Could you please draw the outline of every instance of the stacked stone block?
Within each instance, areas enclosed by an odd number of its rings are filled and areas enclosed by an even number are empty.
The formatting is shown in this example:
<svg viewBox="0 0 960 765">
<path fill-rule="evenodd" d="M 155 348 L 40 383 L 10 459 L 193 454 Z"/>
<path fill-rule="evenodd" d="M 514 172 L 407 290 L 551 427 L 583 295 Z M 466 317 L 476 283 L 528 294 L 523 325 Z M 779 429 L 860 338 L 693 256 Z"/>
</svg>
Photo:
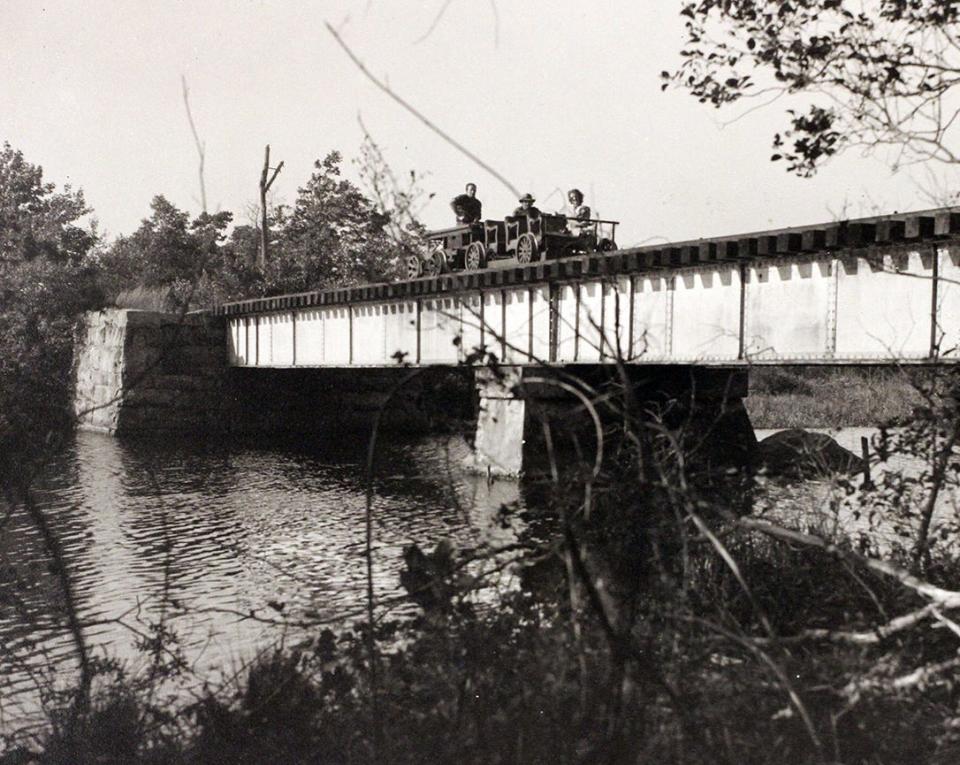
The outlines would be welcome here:
<svg viewBox="0 0 960 765">
<path fill-rule="evenodd" d="M 76 383 L 75 406 L 80 428 L 112 434 L 143 434 L 186 433 L 216 431 L 222 427 L 222 396 L 226 366 L 225 326 L 222 320 L 210 316 L 169 314 L 128 309 L 108 309 L 86 314 L 76 349 Z"/>
</svg>

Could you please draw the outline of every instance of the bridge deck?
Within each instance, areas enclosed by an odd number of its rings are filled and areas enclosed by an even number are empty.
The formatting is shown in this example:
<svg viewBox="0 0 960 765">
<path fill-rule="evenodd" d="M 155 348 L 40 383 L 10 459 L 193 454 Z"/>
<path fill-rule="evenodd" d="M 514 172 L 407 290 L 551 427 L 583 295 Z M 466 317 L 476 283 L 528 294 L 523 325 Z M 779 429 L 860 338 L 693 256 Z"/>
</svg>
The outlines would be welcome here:
<svg viewBox="0 0 960 765">
<path fill-rule="evenodd" d="M 631 364 L 869 363 L 954 361 L 960 329 L 960 207 L 626 250 L 615 253 L 394 283 L 242 301 L 217 308 L 229 324 L 230 363 L 237 366 L 386 366 L 397 364 L 460 364 L 479 346 L 511 364 L 604 362 L 619 355 Z"/>
</svg>

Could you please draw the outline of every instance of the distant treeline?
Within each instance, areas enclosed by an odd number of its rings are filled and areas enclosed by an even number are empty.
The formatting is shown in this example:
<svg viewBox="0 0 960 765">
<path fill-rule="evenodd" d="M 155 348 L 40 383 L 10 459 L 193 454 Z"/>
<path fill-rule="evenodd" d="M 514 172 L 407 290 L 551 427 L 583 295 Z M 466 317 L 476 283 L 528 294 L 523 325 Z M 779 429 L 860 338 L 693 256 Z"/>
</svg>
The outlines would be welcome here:
<svg viewBox="0 0 960 765">
<path fill-rule="evenodd" d="M 21 152 L 5 142 L 0 153 L 0 333 L 5 338 L 0 363 L 0 470 L 24 467 L 70 424 L 70 370 L 75 322 L 81 311 L 115 305 L 176 311 L 192 309 L 227 300 L 392 279 L 405 248 L 414 247 L 422 230 L 414 211 L 421 193 L 413 172 L 402 185 L 393 177 L 375 145 L 367 141 L 357 162 L 361 182 L 371 190 L 369 195 L 341 175 L 342 155 L 334 151 L 318 162 L 292 205 L 278 204 L 267 209 L 269 258 L 259 258 L 260 228 L 238 222 L 229 210 L 192 216 L 159 194 L 152 200 L 150 214 L 133 233 L 108 241 L 99 231 L 81 189 L 60 188 L 44 178 L 42 167 L 26 160 Z"/>
</svg>

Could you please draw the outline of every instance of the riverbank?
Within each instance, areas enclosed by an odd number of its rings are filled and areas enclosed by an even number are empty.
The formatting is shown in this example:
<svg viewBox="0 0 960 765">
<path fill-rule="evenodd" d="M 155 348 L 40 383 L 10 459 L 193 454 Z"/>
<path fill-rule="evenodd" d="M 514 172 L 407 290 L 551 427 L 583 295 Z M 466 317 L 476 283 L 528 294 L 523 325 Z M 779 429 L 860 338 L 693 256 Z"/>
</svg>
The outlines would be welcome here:
<svg viewBox="0 0 960 765">
<path fill-rule="evenodd" d="M 880 367 L 754 367 L 750 373 L 750 393 L 745 402 L 753 427 L 760 429 L 868 427 L 907 420 L 922 400 L 915 384 L 928 371 Z"/>
</svg>

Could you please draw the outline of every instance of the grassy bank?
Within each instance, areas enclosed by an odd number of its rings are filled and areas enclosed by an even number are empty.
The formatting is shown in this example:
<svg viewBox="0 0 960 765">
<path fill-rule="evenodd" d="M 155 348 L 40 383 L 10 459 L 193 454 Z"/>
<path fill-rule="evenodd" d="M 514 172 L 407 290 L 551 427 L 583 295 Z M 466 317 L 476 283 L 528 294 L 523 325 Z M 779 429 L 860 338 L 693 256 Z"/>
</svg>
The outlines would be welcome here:
<svg viewBox="0 0 960 765">
<path fill-rule="evenodd" d="M 750 394 L 745 403 L 754 428 L 778 428 L 801 427 L 834 428 L 854 426 L 873 426 L 892 421 L 908 419 L 921 400 L 913 383 L 915 371 L 877 367 L 755 367 L 750 374 Z"/>
</svg>

